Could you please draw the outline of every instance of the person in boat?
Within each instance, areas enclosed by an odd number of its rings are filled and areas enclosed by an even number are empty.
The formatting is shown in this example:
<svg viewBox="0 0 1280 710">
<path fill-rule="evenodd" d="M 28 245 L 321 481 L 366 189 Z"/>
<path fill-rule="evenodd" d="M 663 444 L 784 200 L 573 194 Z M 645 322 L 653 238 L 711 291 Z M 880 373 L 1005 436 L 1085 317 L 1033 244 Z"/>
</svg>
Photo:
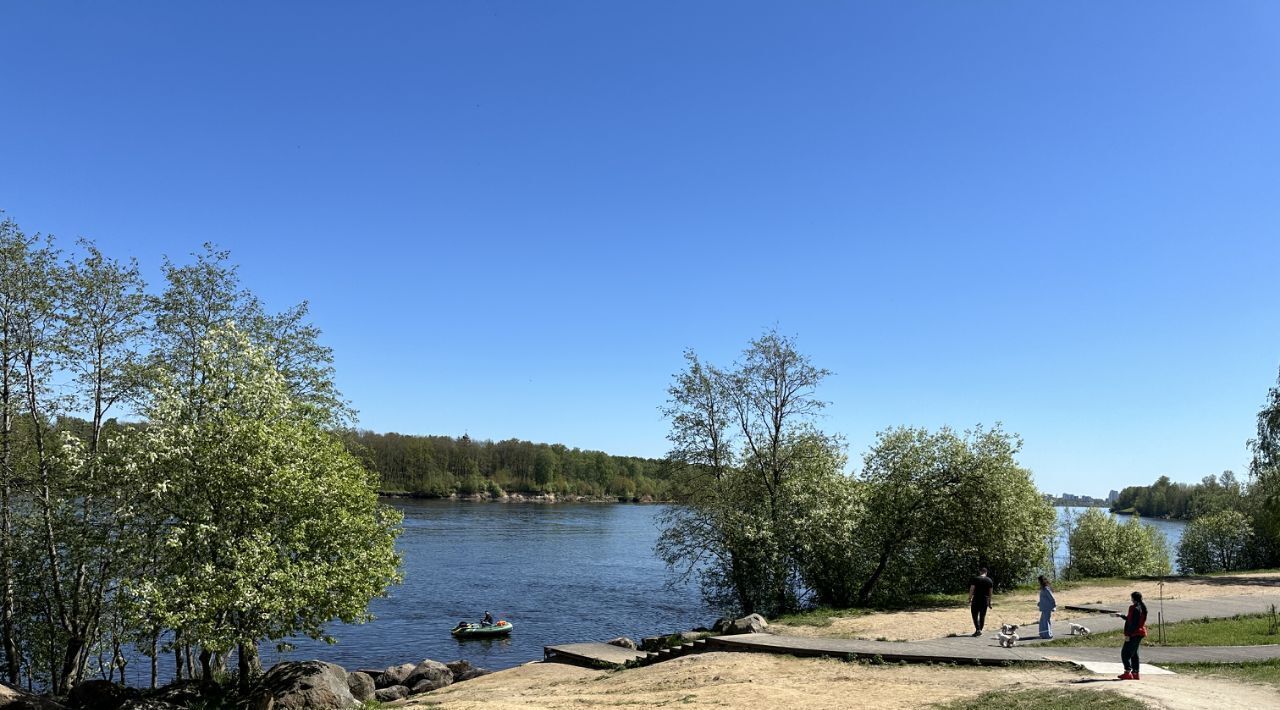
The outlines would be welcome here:
<svg viewBox="0 0 1280 710">
<path fill-rule="evenodd" d="M 493 617 L 489 611 L 485 611 L 483 616 L 482 623 L 485 626 L 492 626 L 495 622 Z"/>
</svg>

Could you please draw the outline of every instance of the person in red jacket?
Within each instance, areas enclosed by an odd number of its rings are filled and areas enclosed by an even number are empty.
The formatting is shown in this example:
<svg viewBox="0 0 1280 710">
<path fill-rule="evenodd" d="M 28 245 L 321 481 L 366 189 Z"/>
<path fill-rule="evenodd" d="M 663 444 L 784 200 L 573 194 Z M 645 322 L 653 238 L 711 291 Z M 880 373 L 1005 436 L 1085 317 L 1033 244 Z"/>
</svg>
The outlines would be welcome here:
<svg viewBox="0 0 1280 710">
<path fill-rule="evenodd" d="M 1139 680 L 1139 647 L 1142 640 L 1147 634 L 1145 624 L 1147 617 L 1147 610 L 1140 592 L 1135 591 L 1131 593 L 1132 603 L 1128 610 L 1127 614 L 1116 614 L 1117 617 L 1125 619 L 1124 633 L 1125 639 L 1121 652 L 1122 661 L 1125 671 L 1122 675 L 1117 677 L 1122 680 Z"/>
</svg>

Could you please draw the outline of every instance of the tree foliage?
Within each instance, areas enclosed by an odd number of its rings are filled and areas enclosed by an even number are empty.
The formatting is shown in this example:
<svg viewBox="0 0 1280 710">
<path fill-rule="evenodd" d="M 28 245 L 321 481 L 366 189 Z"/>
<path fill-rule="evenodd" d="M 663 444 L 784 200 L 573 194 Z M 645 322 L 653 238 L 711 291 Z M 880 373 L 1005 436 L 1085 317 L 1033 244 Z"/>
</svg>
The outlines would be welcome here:
<svg viewBox="0 0 1280 710">
<path fill-rule="evenodd" d="M 1243 505 L 1244 488 L 1231 471 L 1225 471 L 1219 476 L 1206 476 L 1198 483 L 1191 485 L 1173 482 L 1166 476 L 1162 476 L 1149 486 L 1130 486 L 1121 490 L 1111 508 L 1112 512 L 1134 512 L 1145 517 L 1161 517 L 1187 520 L 1225 510 L 1240 510 Z"/>
<path fill-rule="evenodd" d="M 1245 569 L 1249 567 L 1253 533 L 1251 522 L 1245 514 L 1234 510 L 1224 510 L 1193 520 L 1185 529 L 1180 540 L 1177 553 L 1178 568 L 1185 574 L 1198 574 Z"/>
<path fill-rule="evenodd" d="M 669 459 L 682 474 L 689 504 L 667 512 L 658 552 L 680 572 L 699 576 L 707 599 L 721 608 L 777 614 L 807 602 L 833 606 L 869 605 L 916 593 L 960 589 L 979 563 L 994 569 L 1002 583 L 1022 582 L 1034 575 L 1048 557 L 1045 538 L 1055 516 L 1015 458 L 1021 441 L 998 428 L 964 433 L 903 428 L 882 432 L 856 477 L 843 474 L 846 462 L 840 440 L 816 429 L 815 416 L 823 407 L 814 392 L 826 374 L 797 352 L 792 341 L 771 332 L 753 342 L 735 367 L 721 370 L 686 352 L 686 369 L 675 377 L 665 413 L 671 423 Z"/>
<path fill-rule="evenodd" d="M 376 503 L 374 483 L 329 428 L 347 420 L 350 412 L 332 384 L 331 355 L 305 317 L 305 305 L 272 315 L 240 285 L 225 253 L 208 247 L 192 266 L 164 265 L 168 286 L 159 296 L 148 296 L 136 262 L 118 263 L 84 239 L 65 257 L 48 237 L 27 235 L 10 219 L 0 223 L 0 678 L 61 693 L 86 676 L 123 677 L 129 644 L 151 657 L 153 683 L 159 654 L 165 645 L 175 652 L 179 678 L 193 647 L 201 653 L 205 678 L 230 646 L 297 633 L 319 635 L 328 619 L 360 619 L 367 601 L 394 578 L 394 518 Z M 122 424 L 115 417 L 141 413 L 154 419 Z M 226 330 L 228 319 L 240 319 L 240 326 Z"/>
<path fill-rule="evenodd" d="M 1089 508 L 1076 517 L 1068 538 L 1069 560 L 1066 572 L 1068 578 L 1124 576 L 1152 576 L 1169 574 L 1171 569 L 1166 540 L 1163 533 L 1155 527 L 1143 525 L 1138 516 L 1132 516 L 1122 524 L 1115 517 L 1095 508 Z"/>
<path fill-rule="evenodd" d="M 334 437 L 322 430 L 310 407 L 299 403 L 269 357 L 232 326 L 211 330 L 200 349 L 201 374 L 194 389 L 168 383 L 157 391 L 138 450 L 145 453 L 153 509 L 164 511 L 158 525 L 168 564 L 126 583 L 137 607 L 148 610 L 148 617 L 203 648 L 202 661 L 212 654 L 241 650 L 264 639 L 279 640 L 299 633 L 320 638 L 325 624 L 334 618 L 349 622 L 366 620 L 368 602 L 397 580 L 398 559 L 393 547 L 398 517 L 378 502 L 372 478 Z"/>
<path fill-rule="evenodd" d="M 771 330 L 753 341 L 730 370 L 704 364 L 695 353 L 686 352 L 687 369 L 675 377 L 664 412 L 671 422 L 669 463 L 679 473 L 689 504 L 668 511 L 657 550 L 666 562 L 683 574 L 699 576 L 706 599 L 720 607 L 774 615 L 795 609 L 800 601 L 802 556 L 822 543 L 801 537 L 816 526 L 795 524 L 816 499 L 815 489 L 839 485 L 844 459 L 842 444 L 816 428 L 815 417 L 825 404 L 816 397 L 816 389 L 829 373 L 812 365 L 789 338 Z"/>
<path fill-rule="evenodd" d="M 424 436 L 349 430 L 342 435 L 350 450 L 369 468 L 378 473 L 380 490 L 428 498 L 443 498 L 455 495 L 517 493 L 532 494 L 564 494 L 630 500 L 669 500 L 679 495 L 661 461 L 637 457 L 611 455 L 601 452 L 512 439 L 501 441 L 477 441 L 468 437 Z"/>
</svg>

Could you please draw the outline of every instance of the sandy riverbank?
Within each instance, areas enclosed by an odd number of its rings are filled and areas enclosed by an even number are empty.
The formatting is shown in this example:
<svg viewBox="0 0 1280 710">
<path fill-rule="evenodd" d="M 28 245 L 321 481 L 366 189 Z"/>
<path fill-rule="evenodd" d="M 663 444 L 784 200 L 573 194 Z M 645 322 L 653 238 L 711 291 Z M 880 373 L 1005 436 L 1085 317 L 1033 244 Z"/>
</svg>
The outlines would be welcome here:
<svg viewBox="0 0 1280 710">
<path fill-rule="evenodd" d="M 1063 668 L 1041 667 L 982 668 L 939 666 L 872 666 L 827 659 L 808 659 L 760 654 L 706 653 L 628 671 L 600 671 L 553 663 L 534 663 L 462 683 L 392 706 L 441 708 L 447 710 L 492 710 L 630 707 L 637 708 L 677 707 L 695 709 L 748 708 L 752 710 L 831 710 L 853 708 L 917 708 L 998 689 L 1064 688 L 1080 692 L 1113 689 L 1142 700 L 1152 707 L 1194 710 L 1219 710 L 1226 707 L 1276 707 L 1280 696 L 1274 688 L 1204 677 L 1159 676 L 1135 683 L 1114 681 Z"/>
<path fill-rule="evenodd" d="M 553 663 L 532 663 L 456 685 L 394 706 L 469 709 L 652 707 L 777 709 L 786 710 L 862 707 L 875 708 L 917 708 L 998 689 L 1061 687 L 1085 693 L 1107 688 L 1128 694 L 1155 708 L 1218 710 L 1225 707 L 1280 707 L 1280 695 L 1275 688 L 1217 678 L 1190 675 L 1154 676 L 1136 683 L 1121 682 L 1063 668 L 1041 666 L 997 668 L 909 665 L 873 666 L 826 659 L 808 659 L 760 654 L 706 653 L 626 671 L 600 671 Z M 771 631 L 793 634 L 902 639 L 937 638 L 952 629 L 962 630 L 969 624 L 968 609 L 936 609 L 876 614 L 834 621 L 829 627 L 771 625 Z M 1190 599 L 1249 594 L 1276 594 L 1280 587 L 1280 573 L 1237 575 L 1231 578 L 1171 580 L 1163 587 L 1166 598 Z M 1080 587 L 1058 593 L 1060 605 L 1124 600 L 1134 588 L 1153 599 L 1160 594 L 1155 581 Z M 996 611 L 1021 621 L 1035 616 L 1035 595 L 1024 593 L 998 597 Z"/>
</svg>

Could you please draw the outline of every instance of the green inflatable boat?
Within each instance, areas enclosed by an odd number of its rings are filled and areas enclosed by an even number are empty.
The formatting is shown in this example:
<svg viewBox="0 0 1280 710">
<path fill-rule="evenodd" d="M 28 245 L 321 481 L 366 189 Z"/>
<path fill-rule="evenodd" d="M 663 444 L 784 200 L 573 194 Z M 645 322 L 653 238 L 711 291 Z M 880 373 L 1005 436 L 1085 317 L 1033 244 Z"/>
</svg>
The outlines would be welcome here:
<svg viewBox="0 0 1280 710">
<path fill-rule="evenodd" d="M 504 636 L 512 632 L 513 626 L 509 621 L 501 620 L 489 625 L 466 622 L 461 622 L 450 631 L 455 638 L 479 638 Z"/>
</svg>

